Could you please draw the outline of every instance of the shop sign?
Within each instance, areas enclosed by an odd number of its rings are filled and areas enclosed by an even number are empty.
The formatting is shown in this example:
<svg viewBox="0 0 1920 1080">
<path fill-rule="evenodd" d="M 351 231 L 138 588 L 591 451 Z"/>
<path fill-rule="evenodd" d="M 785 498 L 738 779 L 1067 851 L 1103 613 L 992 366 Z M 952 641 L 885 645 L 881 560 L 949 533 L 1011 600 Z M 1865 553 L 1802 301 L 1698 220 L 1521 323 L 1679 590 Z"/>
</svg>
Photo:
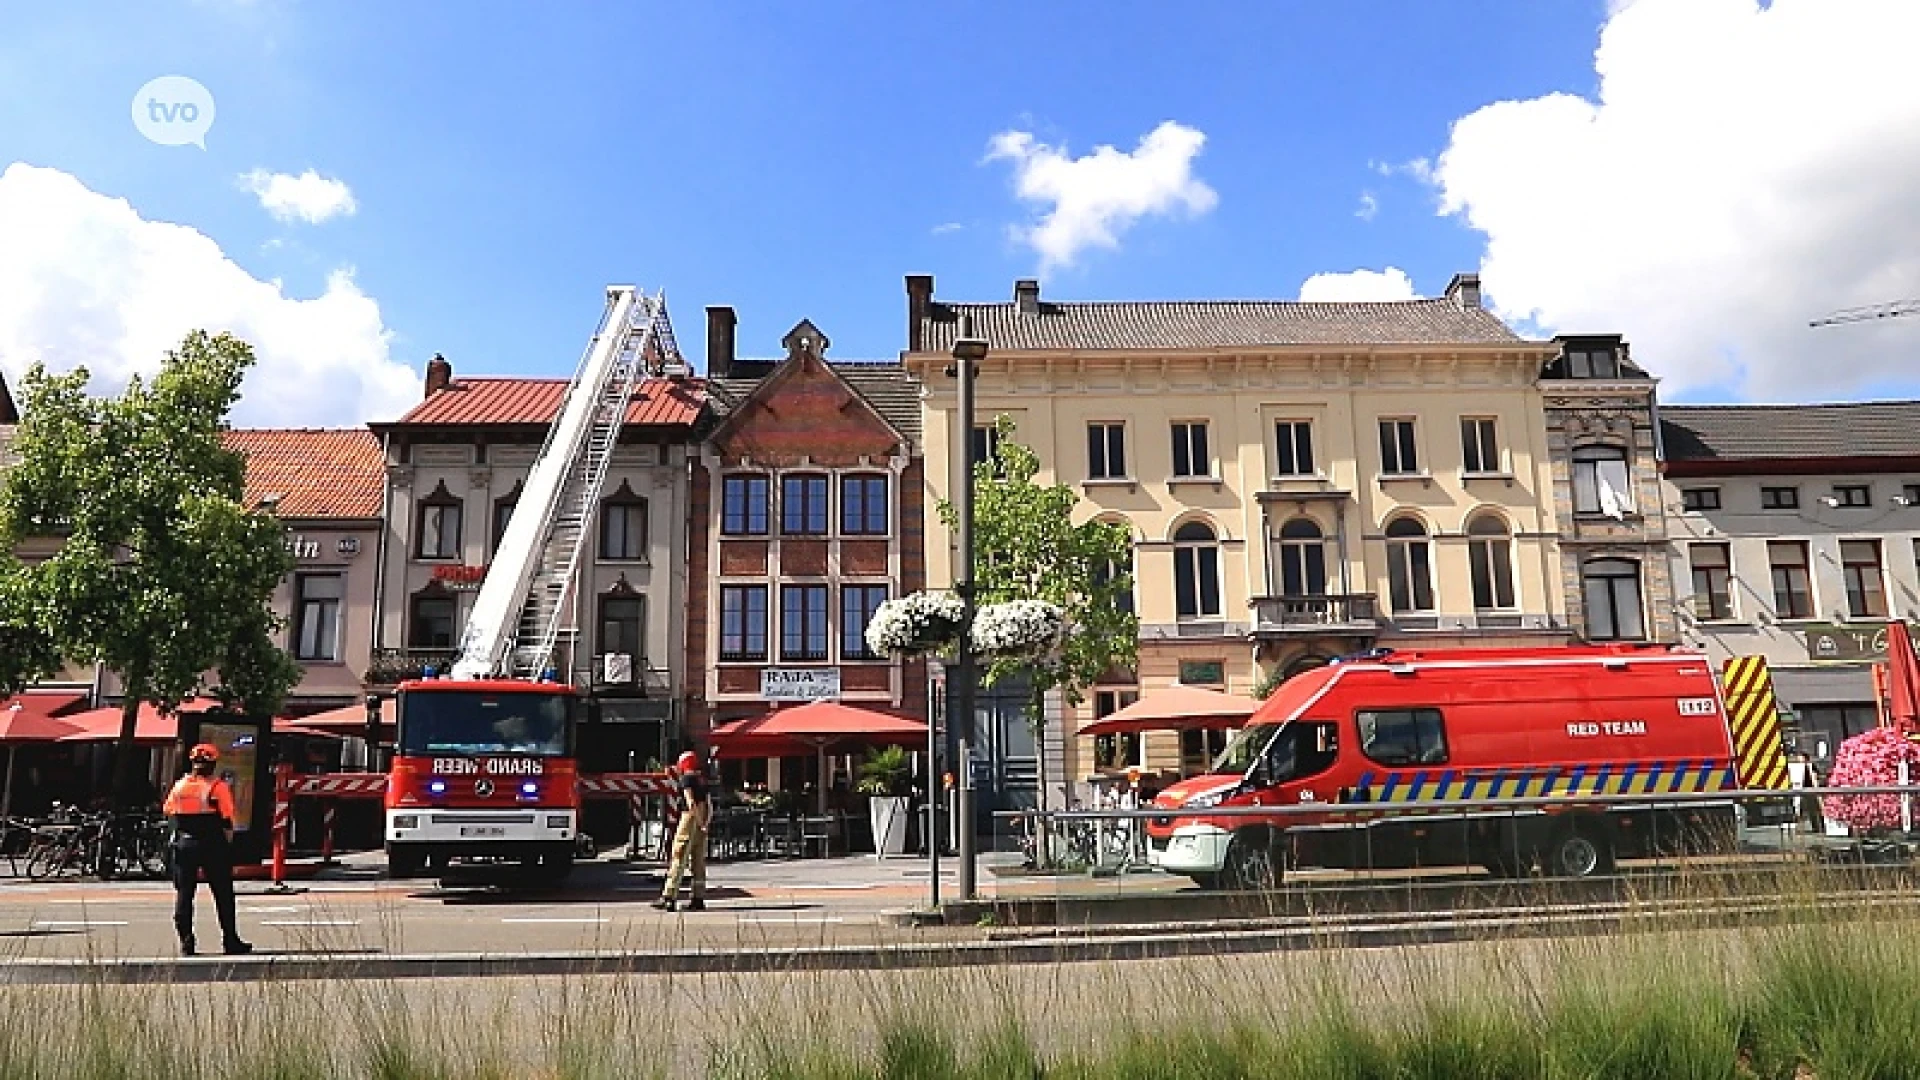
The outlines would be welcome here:
<svg viewBox="0 0 1920 1080">
<path fill-rule="evenodd" d="M 764 668 L 761 673 L 763 698 L 770 701 L 808 701 L 837 699 L 841 692 L 841 673 L 839 667 L 827 668 L 799 669 Z"/>
<path fill-rule="evenodd" d="M 1883 624 L 1862 624 L 1858 625 L 1827 625 L 1808 628 L 1804 636 L 1809 659 L 1813 661 L 1855 662 L 1884 659 L 1887 651 L 1887 626 Z"/>
<path fill-rule="evenodd" d="M 443 565 L 434 567 L 431 578 L 450 591 L 459 592 L 467 592 L 478 591 L 485 578 L 487 567 L 483 566 L 455 565 Z"/>
<path fill-rule="evenodd" d="M 321 543 L 317 540 L 295 534 L 286 541 L 285 546 L 288 553 L 296 560 L 305 560 L 318 559 L 321 554 Z"/>
</svg>

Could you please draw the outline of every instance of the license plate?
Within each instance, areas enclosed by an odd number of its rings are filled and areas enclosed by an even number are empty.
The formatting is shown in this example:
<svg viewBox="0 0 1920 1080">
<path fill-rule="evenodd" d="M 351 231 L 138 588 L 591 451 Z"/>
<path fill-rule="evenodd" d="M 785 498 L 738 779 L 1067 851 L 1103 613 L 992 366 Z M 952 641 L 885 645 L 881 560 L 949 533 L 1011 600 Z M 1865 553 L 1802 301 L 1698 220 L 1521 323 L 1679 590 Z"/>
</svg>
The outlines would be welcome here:
<svg viewBox="0 0 1920 1080">
<path fill-rule="evenodd" d="M 506 834 L 506 828 L 502 826 L 462 826 L 459 831 L 462 838 L 504 838 Z"/>
</svg>

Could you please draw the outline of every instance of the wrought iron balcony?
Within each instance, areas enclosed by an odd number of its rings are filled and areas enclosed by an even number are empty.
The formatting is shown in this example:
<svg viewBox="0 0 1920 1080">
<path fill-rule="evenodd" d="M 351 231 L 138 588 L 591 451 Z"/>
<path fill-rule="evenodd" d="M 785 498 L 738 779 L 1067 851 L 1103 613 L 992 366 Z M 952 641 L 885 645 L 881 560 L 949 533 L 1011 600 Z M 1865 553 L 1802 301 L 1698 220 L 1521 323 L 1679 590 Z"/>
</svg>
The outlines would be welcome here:
<svg viewBox="0 0 1920 1080">
<path fill-rule="evenodd" d="M 1254 635 L 1259 636 L 1322 634 L 1373 635 L 1379 631 L 1380 624 L 1375 596 L 1371 594 L 1323 595 L 1301 595 L 1255 598 L 1252 603 L 1255 615 Z"/>
<path fill-rule="evenodd" d="M 369 686 L 392 686 L 406 680 L 421 678 L 429 669 L 441 675 L 449 672 L 458 655 L 458 650 L 447 648 L 385 648 L 374 650 L 363 681 Z"/>
</svg>

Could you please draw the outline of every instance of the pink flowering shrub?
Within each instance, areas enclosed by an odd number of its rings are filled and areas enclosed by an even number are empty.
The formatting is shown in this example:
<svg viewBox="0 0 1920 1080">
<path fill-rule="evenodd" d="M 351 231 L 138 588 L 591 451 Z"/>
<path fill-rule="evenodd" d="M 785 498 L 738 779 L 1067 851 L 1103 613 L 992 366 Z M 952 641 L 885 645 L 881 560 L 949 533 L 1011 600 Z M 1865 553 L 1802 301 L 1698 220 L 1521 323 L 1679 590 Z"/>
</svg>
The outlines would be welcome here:
<svg viewBox="0 0 1920 1080">
<path fill-rule="evenodd" d="M 1889 728 L 1876 728 L 1845 740 L 1839 747 L 1827 785 L 1831 787 L 1864 787 L 1897 785 L 1899 781 L 1899 762 L 1908 761 L 1911 782 L 1920 782 L 1920 747 Z M 1830 796 L 1822 801 L 1822 812 L 1827 818 L 1845 823 L 1857 829 L 1899 828 L 1901 816 L 1900 796 L 1895 795 Z"/>
</svg>

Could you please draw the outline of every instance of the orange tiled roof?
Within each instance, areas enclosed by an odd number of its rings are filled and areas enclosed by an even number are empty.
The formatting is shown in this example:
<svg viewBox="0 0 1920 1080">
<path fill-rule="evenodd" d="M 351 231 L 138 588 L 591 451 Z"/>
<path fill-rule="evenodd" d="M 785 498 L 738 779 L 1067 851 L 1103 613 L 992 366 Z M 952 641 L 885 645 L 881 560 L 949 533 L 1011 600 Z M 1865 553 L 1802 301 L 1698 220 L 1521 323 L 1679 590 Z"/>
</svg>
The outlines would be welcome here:
<svg viewBox="0 0 1920 1080">
<path fill-rule="evenodd" d="M 396 422 L 397 426 L 420 425 L 451 426 L 524 425 L 550 425 L 557 416 L 569 380 L 556 378 L 460 377 L 426 399 Z M 702 380 L 650 378 L 635 389 L 625 424 L 652 426 L 693 426 L 700 416 L 706 391 Z"/>
<path fill-rule="evenodd" d="M 225 444 L 247 456 L 246 499 L 251 506 L 270 495 L 280 495 L 277 511 L 281 517 L 297 519 L 375 519 L 381 516 L 385 479 L 384 459 L 378 439 L 366 429 L 239 429 L 226 432 Z"/>
</svg>

